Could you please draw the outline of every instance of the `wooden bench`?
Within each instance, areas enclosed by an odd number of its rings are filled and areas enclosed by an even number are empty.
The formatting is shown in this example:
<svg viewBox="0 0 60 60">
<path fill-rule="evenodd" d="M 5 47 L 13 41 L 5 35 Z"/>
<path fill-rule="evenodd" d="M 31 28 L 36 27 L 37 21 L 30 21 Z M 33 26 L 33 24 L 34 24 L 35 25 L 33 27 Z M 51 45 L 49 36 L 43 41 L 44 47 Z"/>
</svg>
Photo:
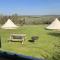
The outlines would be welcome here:
<svg viewBox="0 0 60 60">
<path fill-rule="evenodd" d="M 11 34 L 10 37 L 10 41 L 18 41 L 22 43 L 23 45 L 23 42 L 25 39 L 26 34 Z"/>
</svg>

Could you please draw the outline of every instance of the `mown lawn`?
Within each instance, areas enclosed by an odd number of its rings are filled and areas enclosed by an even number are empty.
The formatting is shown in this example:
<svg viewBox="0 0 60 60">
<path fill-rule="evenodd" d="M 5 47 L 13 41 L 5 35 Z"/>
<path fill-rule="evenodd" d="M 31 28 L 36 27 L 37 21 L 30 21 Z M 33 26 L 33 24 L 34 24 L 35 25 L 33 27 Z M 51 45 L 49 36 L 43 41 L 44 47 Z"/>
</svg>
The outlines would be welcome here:
<svg viewBox="0 0 60 60">
<path fill-rule="evenodd" d="M 2 42 L 2 46 L 1 50 L 4 50 L 13 52 L 21 54 L 35 57 L 44 58 L 48 58 L 52 57 L 53 54 L 55 49 L 55 43 L 60 39 L 59 35 L 60 36 L 59 34 L 58 36 L 54 33 L 57 33 L 55 31 L 47 30 L 45 29 L 46 25 L 24 25 L 26 26 L 21 26 L 17 29 L 13 30 L 8 30 L 0 29 L 0 34 Z M 26 38 L 24 42 L 24 43 L 23 47 L 20 42 L 8 42 L 10 35 L 10 34 L 14 34 L 12 33 L 25 34 L 26 34 Z M 27 40 L 30 40 L 31 38 L 31 36 L 35 36 L 35 35 L 39 37 L 39 39 L 34 42 L 36 43 L 32 43 Z"/>
</svg>

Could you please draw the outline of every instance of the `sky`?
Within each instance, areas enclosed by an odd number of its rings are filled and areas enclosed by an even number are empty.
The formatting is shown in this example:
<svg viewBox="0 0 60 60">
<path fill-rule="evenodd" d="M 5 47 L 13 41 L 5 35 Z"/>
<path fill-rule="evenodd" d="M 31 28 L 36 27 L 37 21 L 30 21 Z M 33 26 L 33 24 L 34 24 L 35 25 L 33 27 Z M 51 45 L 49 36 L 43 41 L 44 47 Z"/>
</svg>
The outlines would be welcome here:
<svg viewBox="0 0 60 60">
<path fill-rule="evenodd" d="M 13 14 L 18 13 L 16 14 L 23 15 L 60 15 L 60 0 L 0 0 L 0 14 L 7 14 L 5 15 Z"/>
</svg>

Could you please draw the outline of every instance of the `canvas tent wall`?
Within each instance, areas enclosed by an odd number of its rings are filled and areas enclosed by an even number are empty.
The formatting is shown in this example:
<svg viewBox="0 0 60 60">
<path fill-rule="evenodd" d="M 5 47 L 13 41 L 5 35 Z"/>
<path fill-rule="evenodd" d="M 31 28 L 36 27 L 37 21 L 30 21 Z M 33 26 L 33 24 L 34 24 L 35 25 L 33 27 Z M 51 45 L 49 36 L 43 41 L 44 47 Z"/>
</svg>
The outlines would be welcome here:
<svg viewBox="0 0 60 60">
<path fill-rule="evenodd" d="M 6 23 L 2 26 L 1 27 L 1 28 L 6 29 L 15 29 L 19 26 L 16 26 L 9 18 Z"/>
<path fill-rule="evenodd" d="M 57 18 L 47 27 L 45 28 L 47 29 L 60 29 L 60 22 Z"/>
</svg>

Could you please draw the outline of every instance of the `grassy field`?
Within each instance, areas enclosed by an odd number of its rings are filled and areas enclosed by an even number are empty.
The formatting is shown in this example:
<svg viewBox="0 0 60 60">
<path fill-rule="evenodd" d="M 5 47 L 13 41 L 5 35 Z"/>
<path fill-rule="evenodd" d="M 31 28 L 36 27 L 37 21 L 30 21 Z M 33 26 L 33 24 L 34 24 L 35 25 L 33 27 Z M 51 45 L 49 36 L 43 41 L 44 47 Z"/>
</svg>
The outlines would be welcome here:
<svg viewBox="0 0 60 60">
<path fill-rule="evenodd" d="M 1 50 L 5 50 L 17 53 L 26 55 L 35 57 L 44 58 L 48 58 L 52 57 L 53 54 L 55 49 L 54 45 L 60 38 L 60 37 L 55 34 L 54 31 L 47 30 L 45 29 L 46 25 L 26 25 L 28 26 L 24 25 L 26 26 L 22 26 L 17 29 L 13 30 L 8 30 L 0 29 L 0 34 L 2 42 L 2 46 Z M 10 35 L 10 34 L 14 34 L 12 33 L 25 34 L 26 34 L 26 38 L 24 42 L 24 43 L 23 47 L 20 42 L 8 42 Z M 35 35 L 39 37 L 39 39 L 34 42 L 36 43 L 32 43 L 27 40 L 30 40 L 31 38 L 31 36 L 35 36 Z"/>
</svg>

